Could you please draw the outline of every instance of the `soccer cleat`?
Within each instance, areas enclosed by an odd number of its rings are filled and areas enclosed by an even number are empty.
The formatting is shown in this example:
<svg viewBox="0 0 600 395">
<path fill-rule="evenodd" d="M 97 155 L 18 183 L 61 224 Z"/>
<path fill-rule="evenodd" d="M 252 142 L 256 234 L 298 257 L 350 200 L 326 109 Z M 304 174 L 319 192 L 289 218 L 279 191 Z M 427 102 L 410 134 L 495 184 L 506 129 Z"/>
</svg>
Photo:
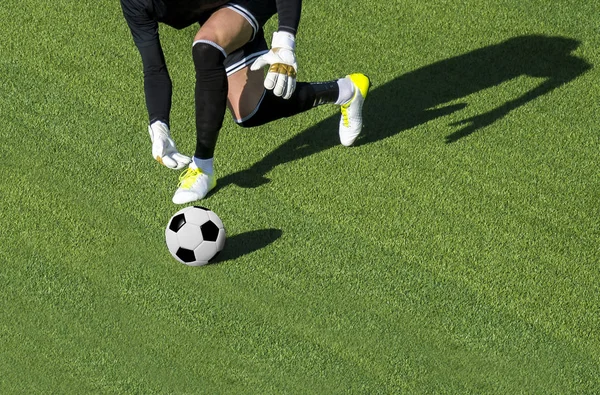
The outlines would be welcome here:
<svg viewBox="0 0 600 395">
<path fill-rule="evenodd" d="M 172 199 L 173 203 L 178 204 L 183 204 L 202 199 L 216 186 L 216 177 L 212 174 L 205 173 L 192 162 L 184 173 L 181 174 L 178 187 Z"/>
<path fill-rule="evenodd" d="M 362 110 L 365 99 L 371 86 L 369 78 L 365 74 L 356 73 L 348 75 L 354 86 L 354 96 L 346 103 L 341 106 L 341 111 L 342 115 L 340 120 L 339 129 L 339 136 L 342 145 L 347 146 L 352 145 L 360 133 L 362 128 Z"/>
</svg>

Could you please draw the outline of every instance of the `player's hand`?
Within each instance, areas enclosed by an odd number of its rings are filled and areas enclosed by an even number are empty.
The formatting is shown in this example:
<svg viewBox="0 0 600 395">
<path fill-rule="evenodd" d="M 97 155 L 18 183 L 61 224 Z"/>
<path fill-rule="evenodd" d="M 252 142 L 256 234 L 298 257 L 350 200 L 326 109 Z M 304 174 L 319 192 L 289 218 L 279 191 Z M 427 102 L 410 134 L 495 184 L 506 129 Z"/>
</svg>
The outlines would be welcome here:
<svg viewBox="0 0 600 395">
<path fill-rule="evenodd" d="M 178 152 L 174 142 L 171 137 L 169 127 L 164 122 L 158 121 L 154 121 L 148 128 L 148 129 L 152 143 L 152 155 L 158 162 L 171 169 L 181 169 L 186 166 L 191 162 L 191 158 L 187 156 L 183 155 Z"/>
<path fill-rule="evenodd" d="M 285 32 L 275 32 L 273 35 L 271 50 L 266 54 L 259 57 L 251 66 L 251 70 L 257 70 L 268 65 L 270 66 L 264 82 L 265 88 L 273 91 L 276 96 L 280 96 L 288 100 L 292 95 L 295 89 L 296 83 L 296 76 L 298 68 L 295 53 L 295 38 L 293 34 Z"/>
</svg>

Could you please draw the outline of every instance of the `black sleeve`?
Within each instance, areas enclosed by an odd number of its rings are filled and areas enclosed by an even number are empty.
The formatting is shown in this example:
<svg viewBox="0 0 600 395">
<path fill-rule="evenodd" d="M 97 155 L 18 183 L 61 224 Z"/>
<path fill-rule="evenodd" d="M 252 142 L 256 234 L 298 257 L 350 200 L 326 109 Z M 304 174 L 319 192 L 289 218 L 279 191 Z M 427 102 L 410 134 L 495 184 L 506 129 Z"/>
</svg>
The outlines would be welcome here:
<svg viewBox="0 0 600 395">
<path fill-rule="evenodd" d="M 278 14 L 279 26 L 278 30 L 287 32 L 291 33 L 295 35 L 297 31 L 299 25 L 301 13 L 301 8 L 302 0 L 276 0 Z"/>
<path fill-rule="evenodd" d="M 172 89 L 172 83 L 167 68 L 158 33 L 158 23 L 149 14 L 143 0 L 121 0 L 123 14 L 130 29 L 135 44 L 141 56 L 143 66 L 145 99 L 150 123 L 160 120 L 168 124 L 171 105 Z"/>
</svg>

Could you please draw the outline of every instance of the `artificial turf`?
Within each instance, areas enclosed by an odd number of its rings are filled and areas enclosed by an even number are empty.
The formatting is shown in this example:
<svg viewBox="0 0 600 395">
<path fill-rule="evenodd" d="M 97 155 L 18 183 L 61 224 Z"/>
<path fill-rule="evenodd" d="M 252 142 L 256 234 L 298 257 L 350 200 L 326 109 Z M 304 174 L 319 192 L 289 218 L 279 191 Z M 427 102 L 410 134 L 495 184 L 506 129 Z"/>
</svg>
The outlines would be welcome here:
<svg viewBox="0 0 600 395">
<path fill-rule="evenodd" d="M 300 80 L 330 80 L 358 70 L 370 76 L 373 86 L 365 107 L 365 130 L 354 148 L 341 147 L 337 140 L 338 108 L 329 106 L 253 129 L 239 129 L 227 116 L 216 153 L 218 189 L 201 203 L 221 216 L 228 233 L 227 246 L 216 264 L 198 268 L 185 267 L 170 256 L 164 241 L 164 226 L 179 207 L 170 202 L 178 174 L 152 161 L 146 126 L 141 64 L 117 2 L 5 0 L 0 6 L 0 137 L 0 264 L 0 392 L 5 393 L 582 393 L 600 393 L 600 274 L 600 203 L 598 80 L 600 6 L 591 1 L 434 1 L 358 0 L 341 5 L 320 0 L 304 3 L 297 50 Z M 174 87 L 172 129 L 181 151 L 190 154 L 194 146 L 193 77 L 190 46 L 194 27 L 182 30 L 160 29 Z M 274 19 L 266 26 L 268 36 L 276 25 Z"/>
</svg>

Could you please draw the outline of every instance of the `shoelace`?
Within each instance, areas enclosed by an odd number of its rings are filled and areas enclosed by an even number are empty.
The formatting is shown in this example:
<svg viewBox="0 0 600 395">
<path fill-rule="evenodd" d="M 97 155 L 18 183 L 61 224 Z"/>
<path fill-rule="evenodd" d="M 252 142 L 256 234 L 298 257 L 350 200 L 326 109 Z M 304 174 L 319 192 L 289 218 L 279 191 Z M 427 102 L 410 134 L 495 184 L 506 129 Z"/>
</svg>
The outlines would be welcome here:
<svg viewBox="0 0 600 395">
<path fill-rule="evenodd" d="M 185 188 L 183 189 L 188 189 L 192 187 L 192 186 L 195 182 L 198 176 L 202 174 L 202 171 L 198 168 L 194 168 L 188 167 L 179 177 L 179 183 L 178 187 Z"/>
<path fill-rule="evenodd" d="M 347 110 L 347 107 L 342 106 L 341 110 L 342 114 L 343 124 L 346 128 L 347 127 L 349 126 L 349 122 Z"/>
<path fill-rule="evenodd" d="M 348 109 L 353 101 L 355 100 L 357 93 L 355 92 L 352 98 L 347 103 L 342 105 L 341 108 L 342 117 L 343 123 L 345 127 L 349 127 Z"/>
</svg>

